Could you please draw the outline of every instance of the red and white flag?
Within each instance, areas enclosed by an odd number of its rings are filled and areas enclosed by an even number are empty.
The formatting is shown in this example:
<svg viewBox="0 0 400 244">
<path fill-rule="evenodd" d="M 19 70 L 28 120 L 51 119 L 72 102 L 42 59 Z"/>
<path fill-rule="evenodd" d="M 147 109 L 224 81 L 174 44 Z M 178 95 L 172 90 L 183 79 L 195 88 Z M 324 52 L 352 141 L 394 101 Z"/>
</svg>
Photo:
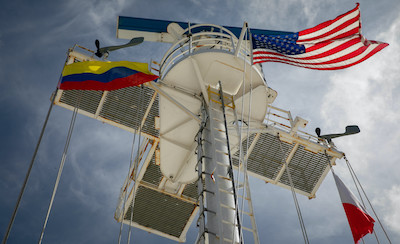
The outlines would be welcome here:
<svg viewBox="0 0 400 244">
<path fill-rule="evenodd" d="M 351 229 L 354 241 L 357 244 L 360 239 L 364 236 L 369 233 L 373 233 L 373 229 L 375 220 L 370 216 L 357 199 L 354 195 L 344 184 L 337 175 L 333 174 L 344 209 Z"/>
</svg>

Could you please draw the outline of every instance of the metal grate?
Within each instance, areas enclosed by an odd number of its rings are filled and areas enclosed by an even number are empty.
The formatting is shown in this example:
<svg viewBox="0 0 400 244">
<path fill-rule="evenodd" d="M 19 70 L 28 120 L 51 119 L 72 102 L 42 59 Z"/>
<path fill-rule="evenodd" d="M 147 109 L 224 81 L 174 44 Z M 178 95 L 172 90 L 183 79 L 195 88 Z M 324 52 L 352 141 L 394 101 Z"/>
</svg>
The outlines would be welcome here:
<svg viewBox="0 0 400 244">
<path fill-rule="evenodd" d="M 316 154 L 309 151 L 305 150 L 304 146 L 300 145 L 294 156 L 288 165 L 293 183 L 296 187 L 296 188 L 306 192 L 311 193 L 328 165 L 325 154 L 320 153 Z M 287 173 L 287 171 L 285 171 L 281 178 L 279 182 L 286 185 L 290 185 Z"/>
<path fill-rule="evenodd" d="M 248 149 L 252 143 L 256 135 L 256 133 L 254 133 L 249 135 L 249 140 L 246 138 L 242 140 L 242 152 L 243 156 L 245 156 L 247 152 Z M 232 162 L 234 166 L 238 167 L 240 154 L 240 150 L 237 150 L 232 157 Z M 248 141 L 248 146 L 247 144 Z"/>
<path fill-rule="evenodd" d="M 199 198 L 198 197 L 198 184 L 196 180 L 195 182 L 186 185 L 184 190 L 182 194 L 182 195 L 188 197 L 195 199 Z"/>
<path fill-rule="evenodd" d="M 102 91 L 80 90 L 66 90 L 68 91 L 63 91 L 62 95 L 60 99 L 61 102 L 71 106 L 73 107 L 77 106 L 78 108 L 82 110 L 90 113 L 95 114 L 100 101 L 102 97 L 103 93 Z"/>
<path fill-rule="evenodd" d="M 161 181 L 163 176 L 158 165 L 155 164 L 155 156 L 153 153 L 153 156 L 148 166 L 142 179 L 142 181 L 158 186 L 159 185 Z"/>
<path fill-rule="evenodd" d="M 144 87 L 130 87 L 108 92 L 105 96 L 105 100 L 102 100 L 103 95 L 103 91 L 77 90 L 70 90 L 64 91 L 60 90 L 61 94 L 59 101 L 56 101 L 56 104 L 70 109 L 78 105 L 79 109 L 86 112 L 85 115 L 95 118 L 103 122 L 118 126 L 115 123 L 122 125 L 119 127 L 127 130 L 132 129 L 137 130 L 150 103 L 155 91 L 148 87 L 142 86 Z M 150 135 L 154 137 L 159 137 L 159 132 L 155 127 L 155 117 L 159 116 L 159 96 L 157 95 L 148 113 L 142 128 L 142 133 Z"/>
<path fill-rule="evenodd" d="M 156 98 L 150 110 L 149 114 L 148 114 L 142 129 L 143 132 L 154 136 L 157 137 L 159 137 L 159 130 L 155 129 L 155 117 L 158 117 L 159 115 L 159 95 L 157 94 Z M 151 90 L 153 92 L 151 95 L 152 97 L 154 92 L 155 91 Z M 150 90 L 150 88 L 146 88 L 148 89 Z"/>
<path fill-rule="evenodd" d="M 132 128 L 136 130 L 140 124 L 147 107 L 145 105 L 149 103 L 154 91 L 148 88 L 144 88 L 136 87 L 130 87 L 121 89 L 118 90 L 110 91 L 105 101 L 102 109 L 99 116 L 126 126 Z"/>
<path fill-rule="evenodd" d="M 170 196 L 148 188 L 141 186 L 137 190 L 134 206 L 133 215 L 133 221 L 140 225 L 171 235 L 175 237 L 179 238 L 184 229 L 196 206 L 195 205 Z M 123 218 L 129 221 L 131 215 L 132 207 L 130 207 Z"/>
<path fill-rule="evenodd" d="M 255 176 L 267 181 L 278 184 L 283 184 L 289 188 L 290 184 L 285 166 L 285 162 L 294 147 L 295 143 L 292 144 L 282 141 L 275 135 L 263 132 L 259 137 L 255 144 L 255 146 L 248 157 L 247 168 L 249 172 L 255 174 Z M 293 182 L 294 188 L 302 192 L 302 194 L 312 197 L 319 185 L 318 184 L 325 175 L 324 174 L 329 166 L 325 155 L 321 152 L 318 153 L 312 152 L 306 149 L 305 145 L 300 144 L 294 153 L 288 165 Z M 236 167 L 238 163 L 239 152 L 236 152 L 233 162 Z M 246 140 L 244 140 L 242 146 L 245 155 L 247 153 Z M 249 146 L 255 138 L 256 132 L 249 137 Z"/>
<path fill-rule="evenodd" d="M 270 179 L 275 179 L 278 173 L 283 166 L 284 165 L 284 161 L 291 150 L 292 150 L 293 146 L 294 145 L 282 142 L 282 147 L 281 149 L 280 140 L 275 136 L 271 135 L 267 133 L 262 133 L 257 141 L 255 146 L 248 159 L 248 169 L 249 171 Z"/>
</svg>

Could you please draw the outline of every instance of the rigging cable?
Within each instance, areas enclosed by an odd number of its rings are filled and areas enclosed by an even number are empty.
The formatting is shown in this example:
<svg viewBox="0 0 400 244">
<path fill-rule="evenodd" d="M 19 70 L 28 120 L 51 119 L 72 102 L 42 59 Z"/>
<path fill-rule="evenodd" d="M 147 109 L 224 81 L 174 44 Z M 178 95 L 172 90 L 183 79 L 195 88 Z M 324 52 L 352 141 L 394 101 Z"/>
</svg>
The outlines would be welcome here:
<svg viewBox="0 0 400 244">
<path fill-rule="evenodd" d="M 49 108 L 43 125 L 42 128 L 36 147 L 29 166 L 21 189 L 11 218 L 6 232 L 2 242 L 2 244 L 6 244 L 8 238 L 15 219 L 22 198 L 32 169 L 36 158 L 37 153 L 39 149 L 43 135 L 47 126 L 48 121 L 53 107 L 57 92 L 58 92 L 58 87 L 53 94 L 53 97 Z"/>
<path fill-rule="evenodd" d="M 83 91 L 80 91 L 80 95 L 77 99 L 72 116 L 68 132 L 66 141 L 59 168 L 55 184 L 53 190 L 53 191 L 49 205 L 45 219 L 41 233 L 38 243 L 39 244 L 41 244 L 42 241 L 44 236 L 44 232 L 47 225 L 48 220 L 52 207 L 61 177 L 65 162 L 70 142 L 76 119 L 80 102 L 82 95 Z"/>
<path fill-rule="evenodd" d="M 130 162 L 128 172 L 125 189 L 123 191 L 124 193 L 122 206 L 123 206 L 122 212 L 121 213 L 122 217 L 120 227 L 119 235 L 118 240 L 118 244 L 122 243 L 121 242 L 121 240 L 123 225 L 123 220 L 125 212 L 125 207 L 127 200 L 127 193 L 129 185 L 129 180 L 131 177 L 134 178 L 136 178 L 132 175 L 137 173 L 136 172 L 135 168 L 132 168 L 133 162 L 134 161 L 133 157 L 134 151 L 134 147 L 136 140 L 137 130 L 135 130 L 132 142 L 132 144 L 130 156 Z M 138 112 L 137 114 L 137 119 L 138 117 Z M 132 186 L 135 187 L 135 184 Z"/>
<path fill-rule="evenodd" d="M 240 173 L 241 169 L 245 170 L 246 165 L 245 167 L 244 161 L 245 162 L 243 153 L 242 142 L 242 137 L 241 139 L 244 120 L 244 113 L 243 115 L 244 107 L 244 103 L 245 87 L 246 75 L 245 77 L 246 71 L 246 57 L 244 57 L 243 61 L 244 67 L 243 76 L 243 80 L 242 85 L 243 83 L 242 98 L 241 120 L 240 128 L 238 136 L 239 140 L 239 153 L 238 168 L 237 175 L 236 179 L 238 180 L 238 184 L 236 185 L 237 189 L 236 193 L 237 192 L 239 192 L 240 182 Z M 242 198 L 241 205 L 237 204 L 241 212 L 239 219 L 243 220 L 244 205 L 245 191 L 245 179 L 244 177 L 242 194 Z M 241 233 L 240 235 L 241 239 L 243 239 L 243 235 L 242 226 L 240 226 L 239 232 Z M 247 38 L 247 30 L 243 39 Z M 247 139 L 246 150 L 248 147 L 248 137 Z M 236 121 L 237 126 L 239 126 L 238 121 Z M 233 103 L 233 99 L 232 97 L 232 101 Z M 247 128 L 249 129 L 249 125 Z M 234 240 L 234 238 L 231 239 Z M 241 47 L 236 47 L 239 48 Z M 245 176 L 245 171 L 244 174 Z M 244 240 L 239 240 L 242 241 Z"/>
<path fill-rule="evenodd" d="M 344 158 L 348 167 L 349 170 L 353 178 L 353 180 L 355 179 L 360 187 L 364 195 L 368 202 L 368 203 L 372 210 L 376 218 L 386 237 L 390 244 L 391 243 L 392 243 L 387 233 L 380 220 L 380 219 L 374 209 L 367 195 L 358 178 L 355 173 L 346 156 L 344 154 Z M 357 188 L 357 192 L 358 190 L 358 188 L 356 182 L 355 183 Z M 378 238 L 377 241 L 379 242 Z M 354 174 L 354 178 L 353 176 Z M 364 206 L 364 203 L 363 204 Z M 374 232 L 375 234 L 375 231 Z M 377 239 L 377 236 L 376 237 Z"/>
<path fill-rule="evenodd" d="M 344 157 L 345 159 L 351 176 L 353 180 L 354 184 L 356 188 L 362 204 L 363 208 L 366 209 L 366 205 L 365 204 L 362 196 L 360 192 L 359 188 L 357 184 L 354 176 L 352 171 L 351 171 L 349 166 L 350 166 L 349 162 L 347 161 L 347 157 L 346 159 L 344 155 Z M 380 242 L 377 235 L 375 231 L 373 231 L 373 232 L 378 244 L 380 243 Z M 365 243 L 363 238 L 361 238 L 362 242 Z"/>
<path fill-rule="evenodd" d="M 282 147 L 282 143 L 279 137 L 279 132 L 276 137 L 279 142 L 280 147 L 282 154 L 282 158 L 281 162 L 284 161 L 285 167 L 287 172 L 288 178 L 290 185 L 292 194 L 296 209 L 298 217 L 302 232 L 305 244 L 309 244 L 309 242 L 305 226 L 301 212 L 300 208 L 295 191 L 294 186 L 290 172 L 287 160 L 284 160 L 286 154 L 285 154 L 283 149 Z"/>
<path fill-rule="evenodd" d="M 362 203 L 362 206 L 365 210 L 366 208 L 366 207 L 361 194 L 359 190 L 358 185 L 361 187 L 362 190 L 364 194 L 370 205 L 370 206 L 374 213 L 381 227 L 386 235 L 386 236 L 390 244 L 391 242 L 388 236 L 387 235 L 385 230 L 372 206 L 365 192 L 362 187 L 361 183 L 359 182 L 357 177 L 355 174 L 355 173 L 347 159 L 345 155 L 344 154 L 344 158 L 348 167 L 349 171 L 351 175 Z M 327 159 L 327 161 L 329 165 L 333 176 L 335 176 L 336 175 L 334 171 L 333 167 L 329 159 L 329 157 L 325 150 L 325 155 Z M 374 230 L 374 234 L 378 244 L 380 243 L 376 233 Z M 365 243 L 363 238 L 361 238 L 362 242 Z M 356 179 L 358 183 L 358 184 L 357 186 Z"/>
<path fill-rule="evenodd" d="M 138 123 L 138 136 L 139 134 L 138 145 L 137 150 L 136 161 L 134 164 L 134 183 L 132 191 L 132 200 L 130 205 L 131 209 L 131 210 L 128 235 L 127 242 L 129 244 L 130 242 L 131 233 L 132 227 L 133 213 L 134 201 L 136 185 L 138 167 L 140 162 L 140 154 L 141 138 L 142 124 L 137 119 Z M 139 112 L 144 109 L 143 108 L 143 97 L 144 89 L 143 85 L 141 85 L 140 90 L 140 106 L 138 109 L 137 118 L 139 118 Z"/>
<path fill-rule="evenodd" d="M 247 121 L 246 142 L 246 157 L 242 158 L 244 159 L 243 163 L 244 179 L 242 204 L 242 208 L 241 219 L 243 219 L 244 210 L 244 200 L 245 196 L 244 194 L 246 191 L 246 198 L 247 196 L 247 190 L 251 191 L 250 190 L 250 188 L 247 188 L 248 181 L 247 168 L 248 164 L 248 159 L 250 144 L 250 129 L 251 117 L 252 109 L 251 111 L 252 106 L 253 82 L 252 78 L 253 78 L 252 74 L 253 74 L 251 67 L 250 68 L 250 78 L 249 97 L 248 116 Z M 244 70 L 246 71 L 246 61 L 245 64 Z M 245 35 L 248 35 L 247 31 Z M 246 51 L 248 48 L 246 45 Z M 248 45 L 248 42 L 245 44 Z"/>
<path fill-rule="evenodd" d="M 6 244 L 17 213 L 22 198 L 32 169 L 40 146 L 41 142 L 43 136 L 53 107 L 58 91 L 58 85 L 61 81 L 62 75 L 61 73 L 55 92 L 53 94 L 50 106 L 47 114 L 37 143 L 27 172 L 22 186 L 16 204 L 5 235 L 2 241 L 2 244 Z M 69 57 L 67 54 L 67 57 L 64 63 L 66 64 L 68 61 Z M 70 49 L 68 53 L 71 51 Z M 64 64 L 63 69 L 65 66 Z"/>
</svg>

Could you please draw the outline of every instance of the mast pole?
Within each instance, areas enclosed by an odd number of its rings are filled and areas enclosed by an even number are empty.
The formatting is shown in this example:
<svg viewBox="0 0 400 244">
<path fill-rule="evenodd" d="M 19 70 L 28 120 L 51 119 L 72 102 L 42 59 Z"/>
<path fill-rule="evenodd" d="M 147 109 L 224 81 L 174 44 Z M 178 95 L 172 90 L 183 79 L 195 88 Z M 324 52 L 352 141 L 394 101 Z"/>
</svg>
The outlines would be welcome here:
<svg viewBox="0 0 400 244">
<path fill-rule="evenodd" d="M 235 201 L 234 180 L 230 171 L 232 170 L 229 159 L 229 142 L 225 132 L 226 128 L 223 123 L 224 119 L 223 114 L 224 112 L 220 103 L 211 98 L 212 94 L 210 92 L 210 102 L 207 108 L 208 114 L 204 131 L 203 129 L 204 142 L 203 146 L 204 150 L 204 181 L 206 192 L 205 203 L 206 207 L 205 214 L 205 228 L 204 243 L 208 244 L 223 243 L 227 242 L 236 243 L 241 243 L 238 217 L 237 206 Z M 201 232 L 198 236 L 202 236 Z"/>
</svg>

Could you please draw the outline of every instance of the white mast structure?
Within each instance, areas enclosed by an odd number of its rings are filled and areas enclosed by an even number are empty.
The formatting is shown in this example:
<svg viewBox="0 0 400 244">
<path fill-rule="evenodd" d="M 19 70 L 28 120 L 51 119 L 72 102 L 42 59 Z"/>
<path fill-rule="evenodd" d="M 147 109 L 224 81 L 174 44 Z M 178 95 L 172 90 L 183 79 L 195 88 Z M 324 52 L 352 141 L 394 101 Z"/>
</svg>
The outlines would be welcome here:
<svg viewBox="0 0 400 244">
<path fill-rule="evenodd" d="M 165 54 L 157 68 L 160 78 L 158 82 L 151 82 L 142 87 L 131 87 L 108 92 L 96 91 L 57 91 L 55 104 L 73 110 L 76 99 L 80 96 L 79 113 L 134 133 L 140 133 L 142 140 L 134 163 L 122 188 L 120 200 L 115 216 L 118 221 L 179 242 L 184 242 L 189 228 L 194 221 L 200 230 L 196 243 L 255 243 L 259 243 L 247 175 L 253 176 L 314 199 L 317 190 L 337 158 L 343 157 L 343 153 L 315 137 L 298 129 L 306 127 L 307 121 L 299 117 L 293 119 L 290 112 L 270 105 L 278 94 L 267 85 L 260 65 L 252 65 L 246 24 L 240 29 L 209 24 L 191 25 L 187 23 L 120 17 L 117 34 L 119 38 L 144 37 L 144 41 L 154 41 L 172 43 L 171 47 Z M 73 49 L 70 53 L 70 61 L 92 59 Z"/>
</svg>

